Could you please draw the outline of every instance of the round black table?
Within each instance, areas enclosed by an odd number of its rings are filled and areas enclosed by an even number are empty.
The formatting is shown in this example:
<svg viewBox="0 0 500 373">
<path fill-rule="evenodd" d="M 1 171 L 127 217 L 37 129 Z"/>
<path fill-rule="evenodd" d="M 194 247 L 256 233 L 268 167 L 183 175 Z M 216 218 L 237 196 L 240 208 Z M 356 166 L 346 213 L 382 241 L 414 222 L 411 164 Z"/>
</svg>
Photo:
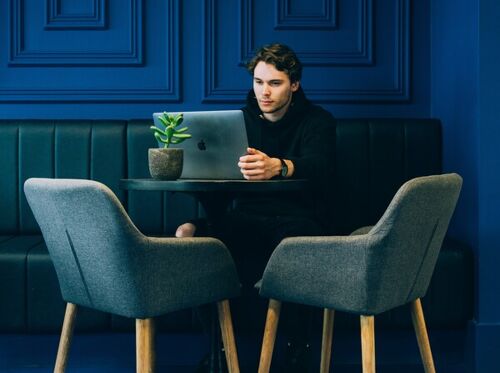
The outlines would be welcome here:
<svg viewBox="0 0 500 373">
<path fill-rule="evenodd" d="M 298 179 L 282 179 L 258 181 L 238 180 L 179 179 L 173 181 L 150 179 L 121 179 L 119 186 L 121 189 L 139 191 L 156 191 L 179 192 L 186 193 L 194 195 L 202 205 L 206 213 L 208 219 L 215 219 L 226 211 L 229 203 L 232 199 L 242 194 L 251 193 L 290 192 L 305 190 L 309 184 L 306 180 Z M 216 332 L 216 311 L 212 310 L 210 339 L 209 370 L 211 373 L 222 372 L 221 366 L 222 362 L 221 350 L 217 346 L 221 344 L 220 337 L 220 333 Z"/>
<path fill-rule="evenodd" d="M 252 180 L 224 180 L 192 179 L 165 180 L 145 179 L 120 179 L 120 189 L 128 190 L 180 192 L 194 195 L 202 205 L 207 215 L 207 219 L 214 219 L 223 214 L 231 200 L 241 194 L 252 193 L 289 192 L 304 190 L 307 188 L 308 181 L 300 179 Z"/>
<path fill-rule="evenodd" d="M 148 178 L 141 179 L 120 179 L 120 189 L 131 190 L 158 191 L 185 192 L 227 192 L 231 193 L 240 192 L 262 192 L 285 191 L 294 191 L 303 190 L 307 185 L 307 181 L 300 179 L 289 179 L 283 180 L 279 179 L 273 180 L 257 180 L 253 181 L 245 180 L 219 180 L 197 179 L 159 180 Z"/>
</svg>

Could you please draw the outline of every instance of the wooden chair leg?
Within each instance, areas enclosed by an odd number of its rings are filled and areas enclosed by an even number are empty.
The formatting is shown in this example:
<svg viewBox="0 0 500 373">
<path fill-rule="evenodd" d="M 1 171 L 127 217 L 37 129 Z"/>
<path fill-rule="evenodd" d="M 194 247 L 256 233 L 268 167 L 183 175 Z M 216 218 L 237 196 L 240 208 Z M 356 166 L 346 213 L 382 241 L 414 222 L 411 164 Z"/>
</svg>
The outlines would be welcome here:
<svg viewBox="0 0 500 373">
<path fill-rule="evenodd" d="M 323 322 L 322 345 L 321 354 L 320 373 L 328 373 L 330 368 L 331 355 L 332 349 L 333 326 L 334 320 L 334 310 L 325 308 L 323 315 Z"/>
<path fill-rule="evenodd" d="M 272 357 L 276 336 L 280 313 L 281 306 L 281 302 L 270 298 L 267 314 L 260 359 L 258 373 L 268 373 L 270 369 Z"/>
<path fill-rule="evenodd" d="M 155 333 L 154 328 L 154 321 L 151 317 L 147 319 L 136 319 L 136 369 L 137 373 L 153 373 L 155 364 L 154 337 Z"/>
<path fill-rule="evenodd" d="M 59 343 L 55 366 L 54 373 L 64 373 L 66 369 L 71 342 L 73 334 L 74 327 L 74 323 L 78 309 L 77 305 L 71 303 L 67 303 L 63 325 Z"/>
<path fill-rule="evenodd" d="M 375 345 L 374 322 L 374 316 L 360 316 L 361 332 L 362 356 L 362 361 L 363 373 L 375 373 L 376 369 L 375 358 Z"/>
<path fill-rule="evenodd" d="M 236 346 L 231 315 L 229 301 L 224 299 L 223 301 L 217 303 L 219 322 L 221 330 L 226 359 L 229 373 L 239 373 L 239 366 Z"/>
<path fill-rule="evenodd" d="M 435 369 L 430 345 L 421 303 L 421 299 L 417 299 L 411 303 L 411 309 L 412 319 L 420 351 L 421 357 L 424 367 L 426 373 L 435 373 Z"/>
</svg>

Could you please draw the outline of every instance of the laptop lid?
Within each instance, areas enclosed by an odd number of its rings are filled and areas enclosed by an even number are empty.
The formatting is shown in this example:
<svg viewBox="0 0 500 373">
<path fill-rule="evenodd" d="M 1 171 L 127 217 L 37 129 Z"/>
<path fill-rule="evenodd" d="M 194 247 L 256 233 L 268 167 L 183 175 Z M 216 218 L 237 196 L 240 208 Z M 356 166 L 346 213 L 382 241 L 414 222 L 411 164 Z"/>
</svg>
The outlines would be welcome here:
<svg viewBox="0 0 500 373">
<path fill-rule="evenodd" d="M 203 111 L 183 112 L 184 119 L 181 127 L 187 126 L 191 138 L 177 145 L 173 144 L 169 147 L 184 149 L 183 173 L 180 178 L 187 179 L 244 179 L 237 164 L 240 156 L 245 154 L 248 144 L 243 112 L 239 110 L 226 110 L 224 111 Z M 163 128 L 158 118 L 163 113 L 153 113 L 155 126 Z M 179 113 L 168 113 L 175 115 Z"/>
</svg>

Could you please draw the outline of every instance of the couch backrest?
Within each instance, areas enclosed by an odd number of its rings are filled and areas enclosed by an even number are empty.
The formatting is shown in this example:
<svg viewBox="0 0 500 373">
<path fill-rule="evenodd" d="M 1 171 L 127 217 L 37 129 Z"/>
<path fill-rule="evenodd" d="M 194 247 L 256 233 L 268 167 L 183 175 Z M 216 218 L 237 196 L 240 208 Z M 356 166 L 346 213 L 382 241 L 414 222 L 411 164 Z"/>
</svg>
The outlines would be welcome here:
<svg viewBox="0 0 500 373">
<path fill-rule="evenodd" d="M 335 183 L 332 187 L 333 197 L 330 203 L 333 216 L 333 234 L 347 234 L 360 227 L 376 223 L 386 209 L 395 193 L 404 182 L 415 177 L 441 173 L 441 126 L 439 120 L 431 119 L 342 119 L 337 122 L 336 141 L 336 170 Z"/>
<path fill-rule="evenodd" d="M 8 122 L 2 121 L 0 125 L 0 172 L 0 230 L 0 234 L 34 233 L 39 231 L 22 190 L 24 181 L 30 177 L 42 177 L 87 178 L 99 180 L 108 185 L 123 198 L 124 194 L 118 190 L 118 180 L 126 175 L 124 160 L 127 156 L 126 143 L 126 135 L 127 123 L 118 121 L 95 122 L 83 121 L 24 121 Z"/>
<path fill-rule="evenodd" d="M 119 189 L 119 179 L 149 177 L 147 162 L 147 148 L 157 146 L 149 130 L 151 121 L 26 121 L 0 121 L 0 235 L 11 234 L 31 234 L 40 232 L 22 192 L 23 181 L 31 177 L 81 178 L 97 180 L 109 186 L 125 206 L 135 224 L 145 233 L 171 233 L 179 223 L 198 215 L 200 207 L 193 198 L 185 195 L 154 192 L 126 192 Z M 380 217 L 398 188 L 407 180 L 417 176 L 441 173 L 441 130 L 439 121 L 430 119 L 339 119 L 337 125 L 336 152 L 336 181 L 332 188 L 332 205 L 334 233 L 346 233 L 360 226 L 375 223 Z"/>
</svg>

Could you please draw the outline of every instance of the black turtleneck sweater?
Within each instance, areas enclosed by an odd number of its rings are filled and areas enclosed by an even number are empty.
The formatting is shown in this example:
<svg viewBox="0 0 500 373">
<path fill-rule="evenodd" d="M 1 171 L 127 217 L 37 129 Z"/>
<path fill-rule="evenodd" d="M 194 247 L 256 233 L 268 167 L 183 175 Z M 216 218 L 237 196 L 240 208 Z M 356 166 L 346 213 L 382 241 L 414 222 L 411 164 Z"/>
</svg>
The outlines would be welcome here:
<svg viewBox="0 0 500 373">
<path fill-rule="evenodd" d="M 325 205 L 323 199 L 332 180 L 334 161 L 335 133 L 335 119 L 331 114 L 322 108 L 311 103 L 306 97 L 301 88 L 293 94 L 291 105 L 283 118 L 275 122 L 270 122 L 264 118 L 258 104 L 253 91 L 248 93 L 246 106 L 242 109 L 244 113 L 249 146 L 257 149 L 274 158 L 282 158 L 291 160 L 294 165 L 293 179 L 308 179 L 311 183 L 311 189 L 303 193 L 287 193 L 247 196 L 237 199 L 236 209 L 242 211 L 270 216 L 279 215 L 298 215 L 312 218 L 322 225 L 325 211 L 320 207 Z"/>
</svg>

